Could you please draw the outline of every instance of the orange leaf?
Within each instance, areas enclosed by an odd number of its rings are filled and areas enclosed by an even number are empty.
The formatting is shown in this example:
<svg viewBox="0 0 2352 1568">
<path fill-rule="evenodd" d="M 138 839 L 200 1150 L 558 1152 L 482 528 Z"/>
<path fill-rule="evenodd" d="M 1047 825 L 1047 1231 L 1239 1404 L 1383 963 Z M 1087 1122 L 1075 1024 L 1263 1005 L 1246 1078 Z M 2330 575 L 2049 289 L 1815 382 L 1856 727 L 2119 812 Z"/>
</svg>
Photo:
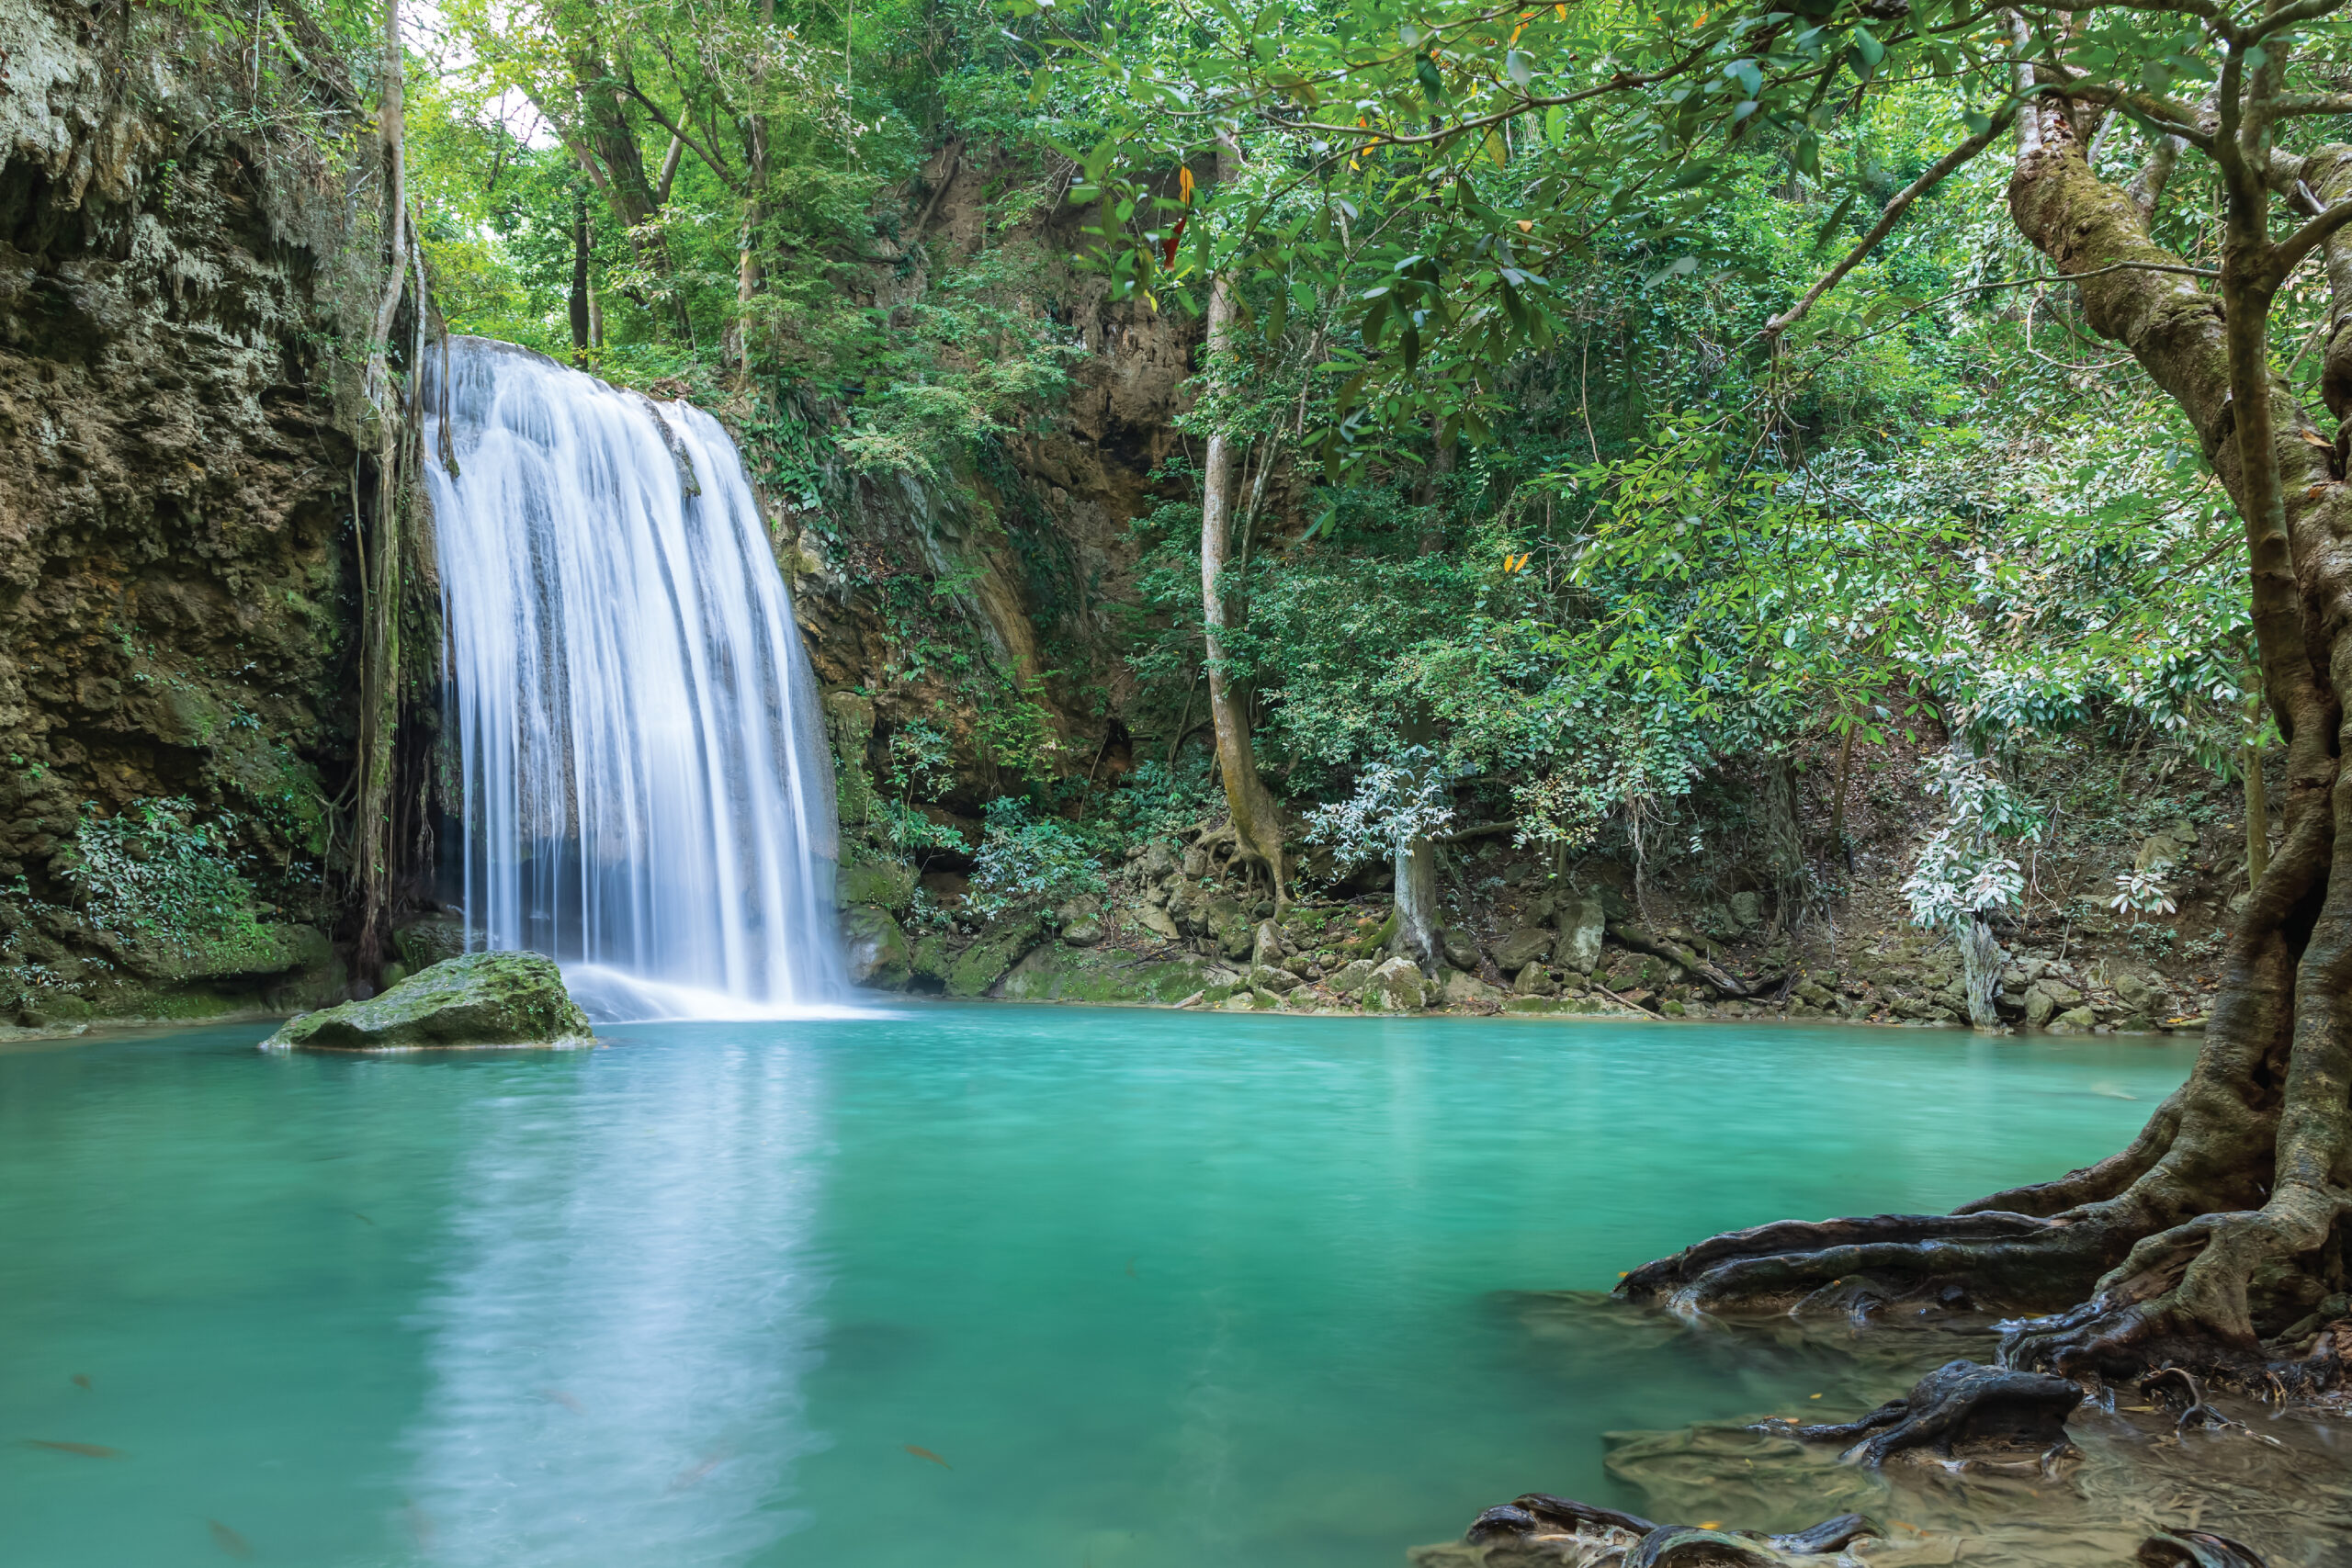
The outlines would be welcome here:
<svg viewBox="0 0 2352 1568">
<path fill-rule="evenodd" d="M 1532 220 L 1521 220 L 1517 221 L 1517 227 L 1523 232 L 1531 232 L 1533 226 Z"/>
<path fill-rule="evenodd" d="M 2311 445 L 2330 450 L 2334 450 L 2334 443 L 2312 431 L 2304 430 L 2298 432 L 2303 441 Z"/>
<path fill-rule="evenodd" d="M 1180 166 L 1178 182 L 1181 200 L 1189 205 L 1193 196 L 1195 185 L 1194 176 L 1188 166 Z"/>
</svg>

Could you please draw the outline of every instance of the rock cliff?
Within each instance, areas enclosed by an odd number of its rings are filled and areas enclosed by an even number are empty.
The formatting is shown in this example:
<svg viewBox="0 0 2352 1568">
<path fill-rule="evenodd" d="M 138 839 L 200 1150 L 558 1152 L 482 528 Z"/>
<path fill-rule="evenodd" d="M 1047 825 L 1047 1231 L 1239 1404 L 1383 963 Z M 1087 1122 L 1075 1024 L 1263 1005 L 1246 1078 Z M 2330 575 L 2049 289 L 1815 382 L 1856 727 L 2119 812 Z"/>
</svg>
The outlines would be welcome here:
<svg viewBox="0 0 2352 1568">
<path fill-rule="evenodd" d="M 365 341 L 369 245 L 350 243 L 369 209 L 345 183 L 339 96 L 324 83 L 244 90 L 240 71 L 173 12 L 49 0 L 0 0 L 0 883 L 7 884 L 0 1011 L 34 1022 L 88 1014 L 203 1012 L 331 984 L 322 936 L 285 937 L 275 927 L 332 920 L 332 797 L 348 768 L 349 523 L 355 476 L 350 367 Z M 97 873 L 79 841 L 85 818 L 118 818 L 145 802 L 147 832 L 122 846 L 136 867 L 196 821 L 216 825 L 250 894 L 232 911 L 179 911 L 119 886 L 120 929 L 96 929 L 84 908 Z"/>
</svg>

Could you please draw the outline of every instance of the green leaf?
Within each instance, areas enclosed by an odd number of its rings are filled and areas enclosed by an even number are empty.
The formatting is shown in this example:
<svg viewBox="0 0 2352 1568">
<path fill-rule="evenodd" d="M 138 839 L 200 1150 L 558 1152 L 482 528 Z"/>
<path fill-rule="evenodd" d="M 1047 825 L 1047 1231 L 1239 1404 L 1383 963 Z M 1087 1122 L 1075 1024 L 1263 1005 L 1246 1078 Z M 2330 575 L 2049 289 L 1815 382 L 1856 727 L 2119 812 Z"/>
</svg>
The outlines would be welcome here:
<svg viewBox="0 0 2352 1568">
<path fill-rule="evenodd" d="M 1442 76 L 1430 54 L 1423 53 L 1417 61 L 1415 74 L 1431 107 L 1439 107 L 1443 101 Z"/>
<path fill-rule="evenodd" d="M 1533 74 L 1532 63 L 1526 54 L 1515 49 L 1507 51 L 1505 61 L 1505 72 L 1511 81 L 1521 88 L 1527 88 L 1532 82 Z"/>
</svg>

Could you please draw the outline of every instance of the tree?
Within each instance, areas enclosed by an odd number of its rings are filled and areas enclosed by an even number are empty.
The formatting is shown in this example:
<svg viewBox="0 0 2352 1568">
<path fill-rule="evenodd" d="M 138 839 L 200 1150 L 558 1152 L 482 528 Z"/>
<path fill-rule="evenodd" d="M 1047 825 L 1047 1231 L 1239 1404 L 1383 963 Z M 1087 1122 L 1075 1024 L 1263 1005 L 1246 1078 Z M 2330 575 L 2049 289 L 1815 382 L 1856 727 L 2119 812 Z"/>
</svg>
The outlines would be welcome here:
<svg viewBox="0 0 2352 1568">
<path fill-rule="evenodd" d="M 2310 122 L 2352 112 L 2335 82 L 2348 49 L 2340 0 L 2239 6 L 2211 0 L 2082 0 L 2002 11 L 1891 0 L 1813 2 L 1789 9 L 1720 5 L 1347 7 L 1336 17 L 1218 8 L 1213 36 L 1144 70 L 1120 61 L 1133 118 L 1088 157 L 1088 177 L 1109 181 L 1119 156 L 1265 126 L 1295 137 L 1301 186 L 1408 191 L 1433 214 L 1378 287 L 1358 291 L 1362 348 L 1324 440 L 1333 462 L 1348 461 L 1355 426 L 1435 418 L 1480 441 L 1498 407 L 1492 367 L 1561 337 L 1552 275 L 1589 260 L 1601 235 L 1649 249 L 1666 277 L 1738 265 L 1705 244 L 1697 220 L 1748 149 L 1769 144 L 1800 181 L 1850 186 L 1823 233 L 1833 235 L 1866 185 L 1825 164 L 1833 131 L 1871 99 L 1906 98 L 1963 123 L 1945 152 L 1884 199 L 1869 228 L 1746 346 L 1775 367 L 1792 355 L 1833 354 L 1921 303 L 1883 295 L 1862 312 L 1811 320 L 1925 197 L 2014 134 L 2007 217 L 2052 270 L 1984 287 L 2071 287 L 2088 330 L 2122 348 L 2177 408 L 2243 523 L 2263 695 L 2288 748 L 2285 840 L 2252 891 L 2195 1072 L 2127 1149 L 2090 1168 L 1971 1203 L 1954 1214 L 1775 1224 L 1708 1241 L 1630 1275 L 1625 1293 L 1723 1310 L 1876 1297 L 2045 1313 L 2008 1335 L 2007 1359 L 2068 1371 L 2126 1371 L 2167 1356 L 2244 1376 L 2334 1377 L 2335 1362 L 2296 1360 L 2315 1304 L 2342 1287 L 2352 1179 L 2352 780 L 2341 771 L 2342 687 L 2352 668 L 2352 491 L 2342 475 L 2352 398 L 2352 147 L 2323 143 Z M 2272 359 L 2269 328 L 2298 267 L 2321 258 L 2334 299 L 2320 386 L 2333 425 L 2323 430 Z M 2217 226 L 2162 205 L 2188 152 L 2211 189 Z M 1143 234 L 1117 265 L 1140 286 L 1159 286 L 1154 248 Z M 2090 156 L 2138 142 L 2136 170 Z"/>
<path fill-rule="evenodd" d="M 1231 675 L 1227 643 L 1230 587 L 1226 575 L 1234 507 L 1234 466 L 1227 430 L 1219 423 L 1207 442 L 1202 482 L 1202 594 L 1209 701 L 1217 758 L 1233 829 L 1241 852 L 1268 873 L 1278 906 L 1289 899 L 1283 863 L 1283 834 L 1275 805 L 1259 773 L 1244 703 Z M 1220 274 L 1211 285 L 1204 355 L 1213 361 L 1231 349 L 1238 312 L 1232 279 Z M 1239 171 L 1239 148 L 1231 136 L 1219 136 L 1216 152 L 1218 183 L 1228 186 Z"/>
</svg>

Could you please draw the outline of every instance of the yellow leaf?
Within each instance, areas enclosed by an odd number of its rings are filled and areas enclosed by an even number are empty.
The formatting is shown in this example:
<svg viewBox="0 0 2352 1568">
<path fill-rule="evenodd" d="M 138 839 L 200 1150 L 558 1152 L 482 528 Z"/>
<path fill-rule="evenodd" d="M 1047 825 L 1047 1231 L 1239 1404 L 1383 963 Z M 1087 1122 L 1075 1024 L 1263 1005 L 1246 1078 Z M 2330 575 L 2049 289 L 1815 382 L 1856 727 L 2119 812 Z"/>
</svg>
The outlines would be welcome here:
<svg viewBox="0 0 2352 1568">
<path fill-rule="evenodd" d="M 1192 198 L 1195 183 L 1193 175 L 1188 166 L 1180 166 L 1179 175 L 1180 198 L 1188 205 Z"/>
<path fill-rule="evenodd" d="M 1555 17 L 1564 22 L 1566 18 L 1566 6 L 1563 3 L 1555 4 Z"/>
<path fill-rule="evenodd" d="M 1517 227 L 1523 232 L 1531 232 L 1533 225 L 1532 220 L 1521 220 L 1517 221 Z"/>
</svg>

